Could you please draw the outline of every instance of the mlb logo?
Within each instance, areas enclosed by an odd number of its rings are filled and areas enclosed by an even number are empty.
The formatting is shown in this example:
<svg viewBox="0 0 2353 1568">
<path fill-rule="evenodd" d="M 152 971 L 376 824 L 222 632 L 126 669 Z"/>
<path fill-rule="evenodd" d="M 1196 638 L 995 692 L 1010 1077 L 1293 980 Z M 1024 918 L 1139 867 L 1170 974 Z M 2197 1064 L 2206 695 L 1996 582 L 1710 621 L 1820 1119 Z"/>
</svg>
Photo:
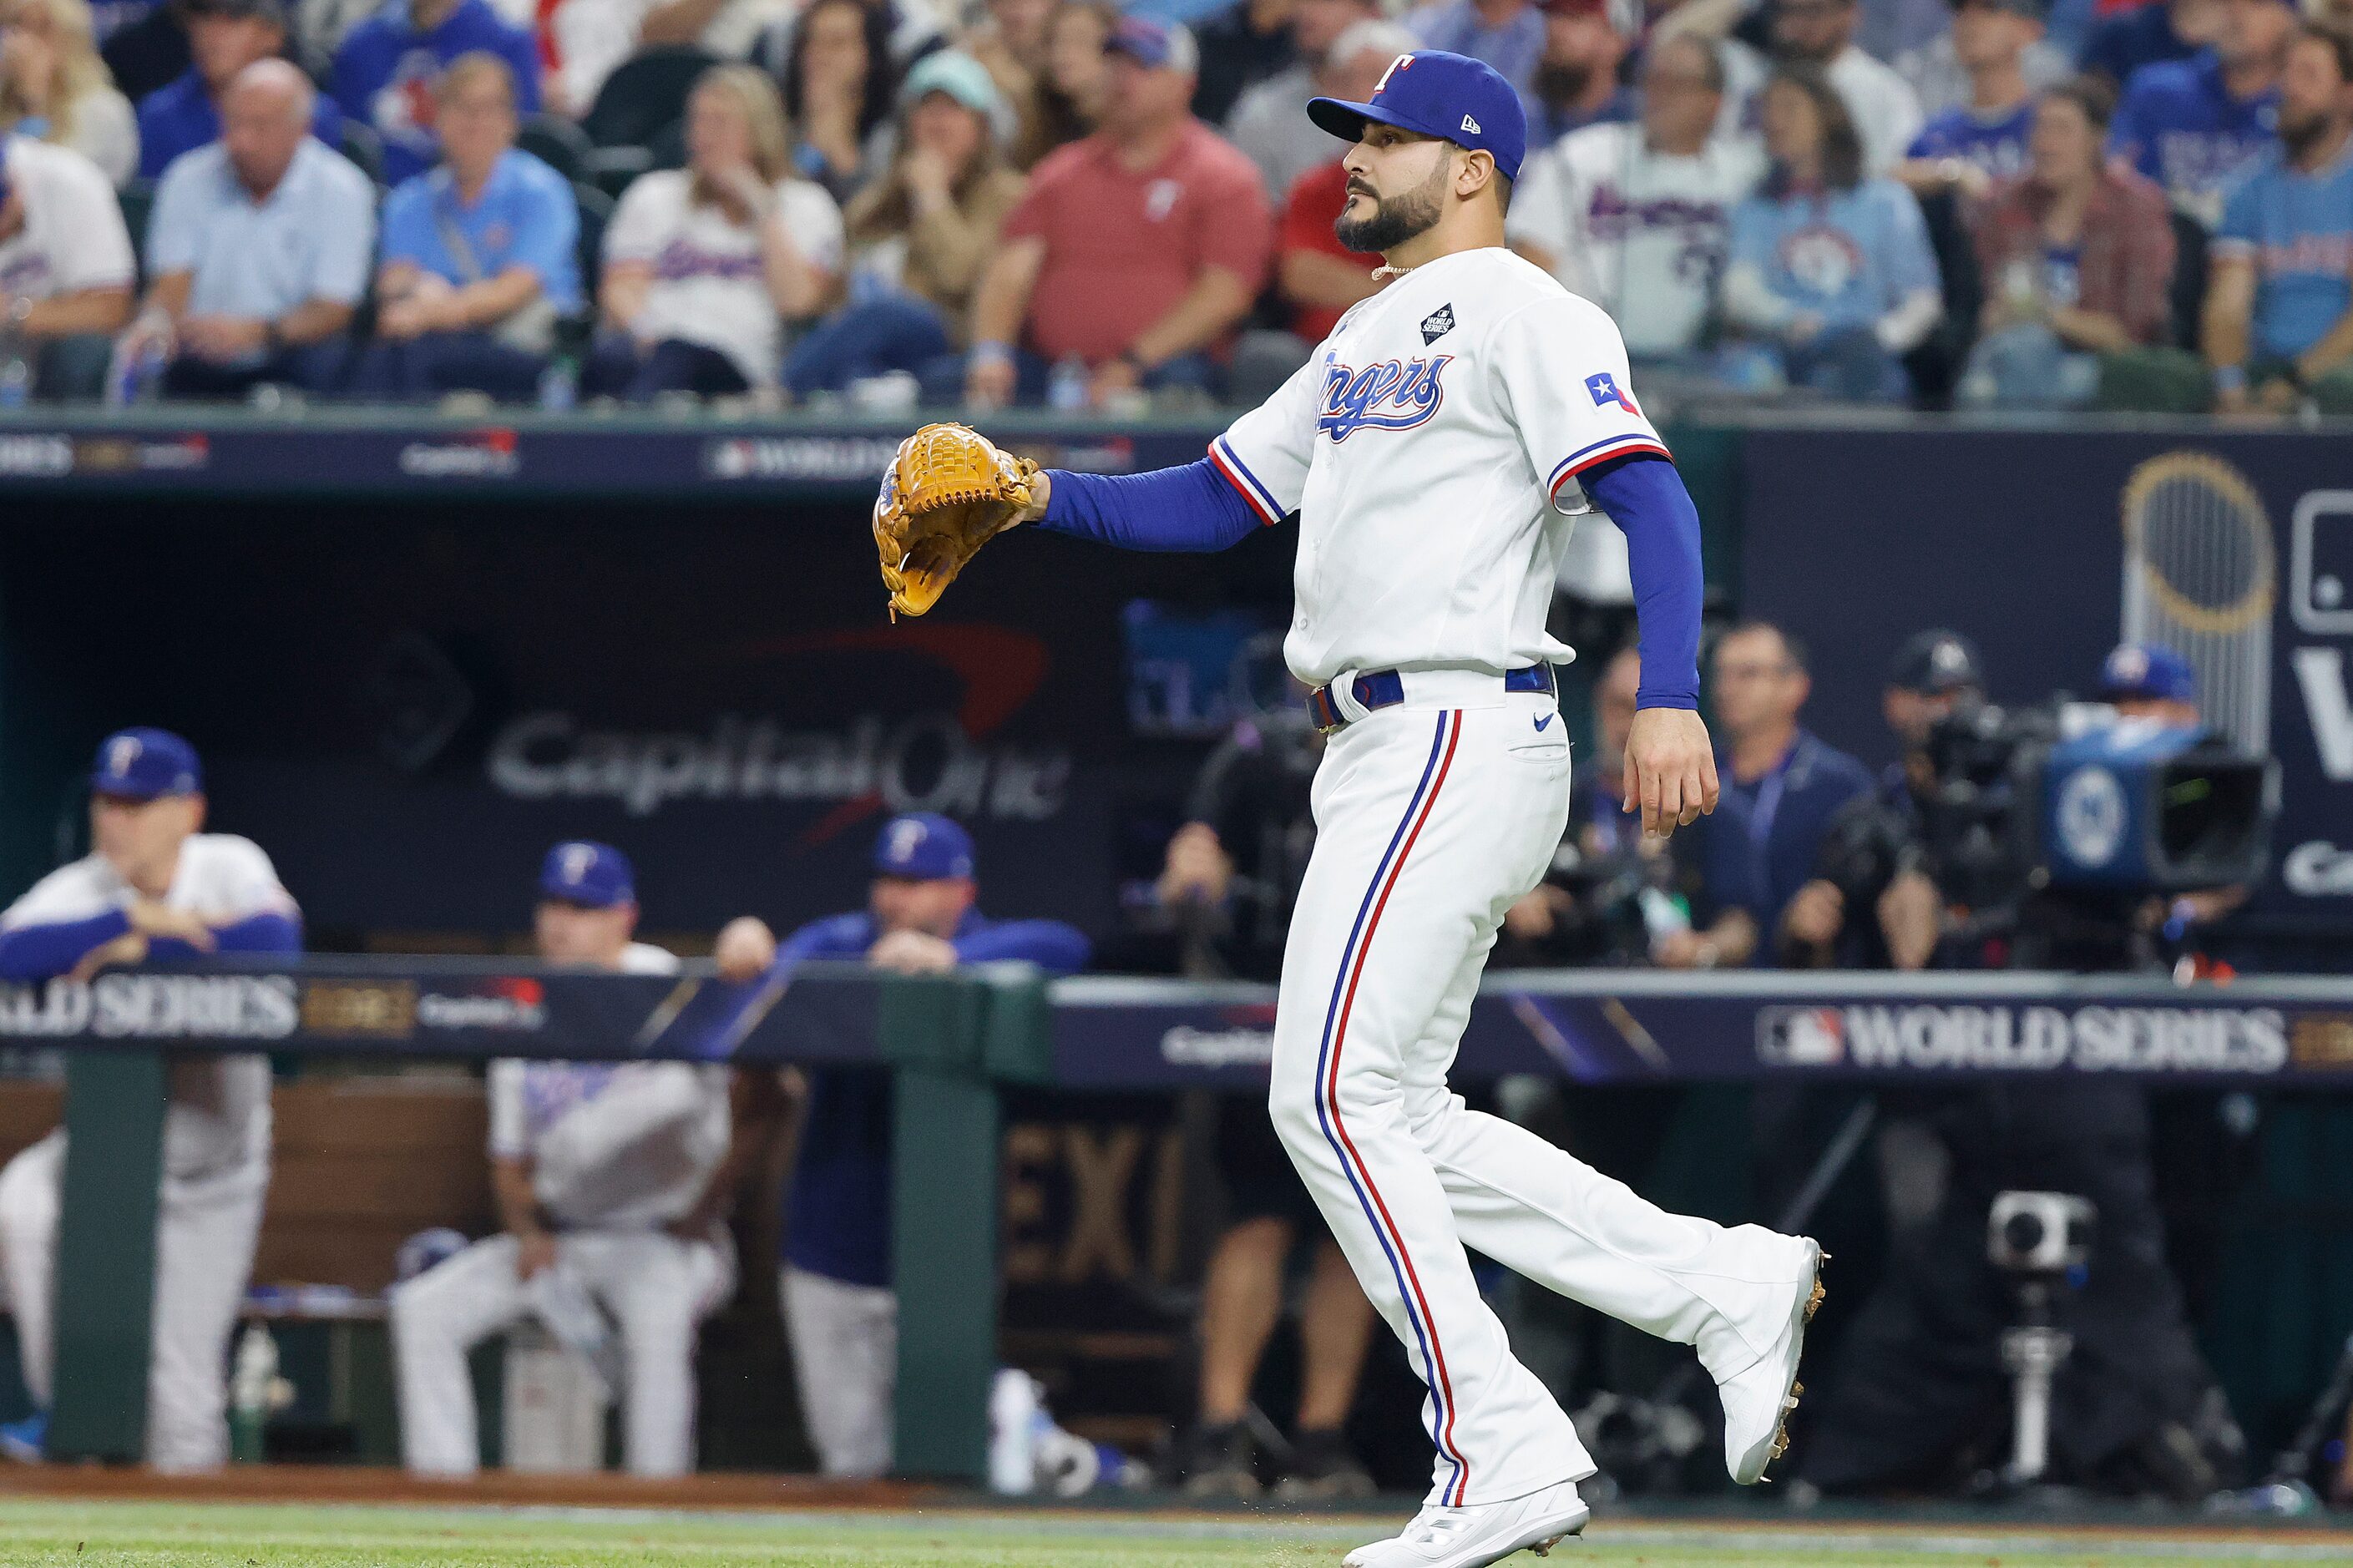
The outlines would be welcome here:
<svg viewBox="0 0 2353 1568">
<path fill-rule="evenodd" d="M 1758 1058 L 1768 1064 L 1779 1067 L 1833 1067 L 1841 1064 L 1846 1055 L 1842 1012 L 1835 1007 L 1777 1007 L 1761 1010 L 1757 1020 Z"/>
<path fill-rule="evenodd" d="M 1626 412 L 1640 416 L 1641 412 L 1628 393 L 1619 387 L 1610 373 L 1605 372 L 1596 374 L 1587 378 L 1586 384 L 1595 405 L 1599 408 L 1614 405 Z"/>
</svg>

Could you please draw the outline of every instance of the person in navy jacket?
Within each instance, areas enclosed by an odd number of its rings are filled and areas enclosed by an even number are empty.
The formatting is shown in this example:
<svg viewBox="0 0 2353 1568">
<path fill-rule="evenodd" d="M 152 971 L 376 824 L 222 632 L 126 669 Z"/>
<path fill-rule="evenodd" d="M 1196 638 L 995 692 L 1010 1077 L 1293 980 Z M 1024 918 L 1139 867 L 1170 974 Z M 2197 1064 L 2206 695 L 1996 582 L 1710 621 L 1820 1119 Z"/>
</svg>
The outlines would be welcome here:
<svg viewBox="0 0 2353 1568">
<path fill-rule="evenodd" d="M 301 915 L 261 848 L 239 836 L 201 833 L 206 809 L 201 766 L 187 741 L 160 729 L 128 729 L 101 742 L 90 778 L 91 853 L 49 873 L 0 914 L 0 981 L 79 984 L 105 969 L 222 952 L 300 952 Z M 270 1072 L 265 1055 L 175 1057 L 164 1126 L 145 1456 L 156 1468 L 184 1472 L 216 1468 L 227 1459 L 224 1362 L 251 1267 L 270 1169 Z M 61 1127 L 0 1169 L 0 1257 L 36 1415 L 0 1430 L 0 1451 L 23 1459 L 42 1457 L 54 1373 L 54 1281 L 66 1134 Z"/>
<path fill-rule="evenodd" d="M 787 1200 L 780 1292 L 809 1436 L 828 1477 L 871 1477 L 891 1467 L 896 1355 L 896 1300 L 891 1276 L 892 1100 L 888 1074 L 870 1069 L 833 1068 L 810 1073 L 810 1093 Z M 1020 959 L 1056 975 L 1073 973 L 1088 962 L 1091 943 L 1077 929 L 1055 921 L 993 921 L 978 911 L 972 841 L 963 827 L 944 816 L 915 812 L 886 822 L 876 842 L 869 908 L 805 924 L 782 942 L 755 917 L 740 918 L 722 931 L 715 953 L 723 977 L 740 982 L 777 975 L 805 959 L 855 960 L 902 973 L 942 973 L 964 963 Z"/>
</svg>

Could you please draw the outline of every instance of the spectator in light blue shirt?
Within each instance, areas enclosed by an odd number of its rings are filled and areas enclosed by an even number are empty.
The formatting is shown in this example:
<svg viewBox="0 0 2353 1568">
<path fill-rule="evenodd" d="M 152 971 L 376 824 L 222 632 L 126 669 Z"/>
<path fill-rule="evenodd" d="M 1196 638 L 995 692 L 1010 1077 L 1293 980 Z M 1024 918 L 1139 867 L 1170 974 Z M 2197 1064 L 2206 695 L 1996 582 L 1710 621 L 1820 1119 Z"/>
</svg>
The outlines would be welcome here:
<svg viewBox="0 0 2353 1568">
<path fill-rule="evenodd" d="M 174 396 L 235 397 L 263 382 L 289 383 L 311 391 L 330 391 L 341 370 L 348 324 L 365 287 L 374 232 L 374 189 L 362 172 L 308 135 L 314 89 L 299 70 L 284 60 L 266 59 L 247 67 L 225 94 L 223 139 L 174 162 L 159 188 L 148 232 L 148 271 L 153 281 L 132 347 L 157 342 L 171 357 L 164 389 Z"/>
<path fill-rule="evenodd" d="M 415 398 L 459 390 L 481 391 L 507 400 L 532 397 L 546 364 L 557 318 L 581 309 L 577 205 L 570 186 L 551 167 L 513 146 L 518 126 L 513 77 L 503 59 L 480 51 L 456 59 L 437 83 L 438 120 L 447 159 L 441 167 L 406 181 L 385 202 L 375 342 L 363 362 L 357 387 L 371 395 Z"/>
<path fill-rule="evenodd" d="M 530 31 L 509 24 L 483 0 L 388 0 L 382 9 L 350 30 L 336 51 L 330 91 L 346 117 L 372 125 L 385 144 L 385 179 L 394 186 L 433 165 L 440 152 L 433 123 L 435 85 L 443 69 L 464 54 L 487 51 L 505 60 L 515 77 L 517 109 L 526 114 L 538 111 L 541 102 L 538 48 Z"/>
<path fill-rule="evenodd" d="M 1464 55 L 1486 63 L 1523 94 L 1530 92 L 1547 34 L 1545 14 L 1530 0 L 1444 0 L 1440 4 L 1409 14 L 1402 20 L 1419 37 L 1424 47 Z"/>
<path fill-rule="evenodd" d="M 2219 218 L 2223 190 L 2272 143 L 2277 119 L 2280 72 L 2297 19 L 2289 0 L 2225 0 L 2221 37 L 2213 47 L 2191 59 L 2145 66 L 2129 79 L 2111 126 L 2110 151 L 2164 188 L 2176 206 L 2211 229 Z"/>
<path fill-rule="evenodd" d="M 1862 179 L 1861 140 L 1840 96 L 1817 69 L 1790 67 L 1777 72 L 1762 94 L 1763 130 L 1773 167 L 1764 189 L 1735 208 L 1723 303 L 1726 322 L 1746 340 L 1725 366 L 1733 380 L 1757 388 L 1797 384 L 1852 402 L 1902 398 L 1909 388 L 1898 358 L 1919 343 L 1942 316 L 1939 273 L 1919 208 L 1908 191 L 1890 178 Z"/>
<path fill-rule="evenodd" d="M 2325 413 L 2353 413 L 2353 40 L 2341 31 L 2308 23 L 2292 44 L 2283 77 L 2278 142 L 2230 193 L 2214 242 L 2203 329 L 2219 406 L 2225 411 L 2290 411 L 2308 394 Z"/>
</svg>

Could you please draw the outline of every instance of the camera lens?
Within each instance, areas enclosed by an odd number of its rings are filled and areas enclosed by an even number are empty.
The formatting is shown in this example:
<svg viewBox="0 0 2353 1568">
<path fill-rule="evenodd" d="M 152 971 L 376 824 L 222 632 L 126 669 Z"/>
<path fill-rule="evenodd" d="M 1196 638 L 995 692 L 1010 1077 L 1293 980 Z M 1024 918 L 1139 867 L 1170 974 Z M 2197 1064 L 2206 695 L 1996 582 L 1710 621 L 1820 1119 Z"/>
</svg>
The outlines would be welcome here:
<svg viewBox="0 0 2353 1568">
<path fill-rule="evenodd" d="M 2031 1211 L 2021 1210 L 2009 1215 L 2004 1222 L 2003 1236 L 2005 1247 L 2014 1256 L 2022 1258 L 2031 1255 L 2042 1245 L 2045 1236 L 2045 1226 L 2042 1216 Z"/>
</svg>

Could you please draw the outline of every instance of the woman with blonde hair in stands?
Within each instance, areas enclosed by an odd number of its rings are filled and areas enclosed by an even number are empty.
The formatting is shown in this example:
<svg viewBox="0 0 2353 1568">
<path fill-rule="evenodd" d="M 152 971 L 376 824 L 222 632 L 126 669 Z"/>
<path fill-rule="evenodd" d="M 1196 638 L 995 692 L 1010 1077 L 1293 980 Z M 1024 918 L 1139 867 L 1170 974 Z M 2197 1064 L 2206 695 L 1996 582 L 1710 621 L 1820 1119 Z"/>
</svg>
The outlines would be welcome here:
<svg viewBox="0 0 2353 1568">
<path fill-rule="evenodd" d="M 999 145 L 1012 116 L 984 65 L 958 50 L 928 54 L 910 69 L 902 87 L 896 153 L 886 172 L 851 200 L 845 218 L 851 249 L 848 307 L 797 342 L 786 363 L 785 382 L 793 394 L 846 390 L 854 381 L 898 370 L 942 378 L 935 390 L 952 398 L 960 384 L 971 295 L 994 248 L 1003 222 L 1020 198 L 1025 180 L 1005 163 Z"/>
<path fill-rule="evenodd" d="M 137 168 L 139 144 L 135 115 L 95 48 L 91 16 L 86 0 L 0 0 L 0 130 L 73 149 L 90 159 L 119 187 Z"/>
<path fill-rule="evenodd" d="M 605 331 L 585 377 L 589 392 L 641 401 L 668 391 L 720 395 L 775 386 L 782 357 L 785 323 L 814 317 L 831 295 L 841 266 L 842 224 L 839 209 L 821 187 L 792 176 L 789 128 L 776 87 L 765 73 L 745 64 L 715 66 L 701 77 L 689 98 L 686 121 L 687 169 L 651 171 L 628 187 L 606 233 L 599 303 Z"/>
</svg>

